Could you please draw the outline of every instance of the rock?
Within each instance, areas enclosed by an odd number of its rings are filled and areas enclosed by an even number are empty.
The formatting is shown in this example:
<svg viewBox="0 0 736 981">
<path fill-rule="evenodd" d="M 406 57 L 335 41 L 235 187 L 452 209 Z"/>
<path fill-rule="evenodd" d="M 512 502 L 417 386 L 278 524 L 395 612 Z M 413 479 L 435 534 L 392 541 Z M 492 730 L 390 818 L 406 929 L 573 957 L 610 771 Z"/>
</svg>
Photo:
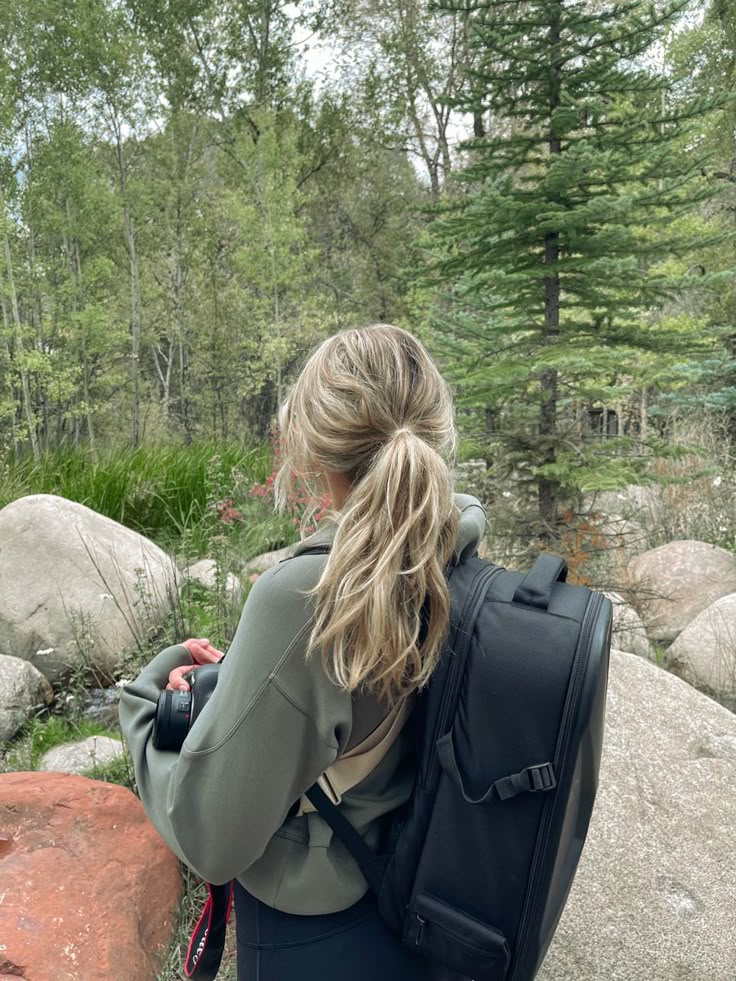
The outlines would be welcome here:
<svg viewBox="0 0 736 981">
<path fill-rule="evenodd" d="M 260 574 L 264 572 L 292 554 L 293 544 L 280 549 L 263 553 L 244 563 L 242 567 L 242 574 L 246 577 Z"/>
<path fill-rule="evenodd" d="M 483 485 L 487 481 L 489 476 L 487 462 L 483 459 L 470 459 L 456 465 L 453 474 L 453 481 L 456 488 L 459 492 L 468 493 L 478 496 L 482 496 L 479 492 Z"/>
<path fill-rule="evenodd" d="M 674 676 L 642 658 L 616 651 L 612 654 L 606 726 L 599 789 L 589 833 L 569 899 L 537 981 L 732 981 L 736 976 L 736 838 L 736 716 Z"/>
<path fill-rule="evenodd" d="M 646 527 L 650 525 L 656 514 L 661 488 L 657 485 L 637 485 L 633 484 L 619 490 L 598 492 L 586 495 L 585 500 L 586 507 L 605 515 L 633 519 Z"/>
<path fill-rule="evenodd" d="M 202 559 L 183 570 L 184 577 L 194 580 L 211 589 L 217 586 L 217 563 L 210 559 Z M 236 576 L 228 572 L 225 577 L 224 590 L 226 598 L 234 604 L 242 600 L 243 590 L 242 585 Z"/>
<path fill-rule="evenodd" d="M 636 520 L 618 515 L 607 515 L 601 512 L 594 512 L 591 516 L 600 536 L 602 548 L 608 553 L 612 553 L 615 564 L 619 569 L 629 560 L 645 551 L 648 546 L 648 537 L 645 528 Z"/>
<path fill-rule="evenodd" d="M 693 685 L 726 704 L 736 706 L 736 594 L 731 594 L 717 600 L 697 616 L 679 635 L 665 653 L 665 667 Z"/>
<path fill-rule="evenodd" d="M 174 563 L 161 549 L 135 532 L 79 504 L 52 495 L 34 495 L 14 501 L 0 511 L 0 633 L 0 649 L 34 663 L 53 683 L 76 669 L 90 670 L 98 681 L 110 681 L 125 654 L 144 645 L 153 629 L 159 627 L 176 597 L 176 573 Z"/>
<path fill-rule="evenodd" d="M 106 736 L 90 736 L 83 740 L 61 744 L 49 750 L 41 757 L 39 770 L 73 774 L 86 774 L 93 775 L 96 768 L 101 767 L 124 755 L 126 751 L 121 740 Z"/>
<path fill-rule="evenodd" d="M 656 660 L 655 650 L 648 638 L 645 627 L 638 613 L 620 594 L 613 592 L 604 592 L 611 601 L 613 606 L 613 625 L 612 630 L 614 646 L 623 651 L 652 660 Z"/>
<path fill-rule="evenodd" d="M 105 727 L 114 729 L 119 728 L 119 719 L 118 710 L 120 694 L 120 681 L 115 686 L 108 688 L 93 688 L 82 692 L 78 697 L 67 695 L 69 707 L 84 718 L 96 722 Z"/>
<path fill-rule="evenodd" d="M 35 708 L 50 704 L 54 699 L 53 691 L 46 677 L 28 662 L 17 657 L 0 655 L 0 745 L 14 736 L 24 723 L 33 713 Z"/>
<path fill-rule="evenodd" d="M 36 772 L 0 774 L 0 829 L 7 840 L 0 854 L 1 901 L 0 906 L 0 961 L 6 973 L 39 981 L 132 981 L 154 981 L 162 965 L 163 953 L 174 932 L 181 879 L 177 860 L 149 822 L 138 799 L 128 789 L 76 776 Z"/>
<path fill-rule="evenodd" d="M 627 568 L 627 583 L 636 597 L 636 605 L 647 624 L 650 639 L 670 643 L 701 612 L 720 597 L 736 592 L 736 557 L 724 549 L 698 541 L 683 540 L 670 543 L 648 551 L 631 561 Z"/>
</svg>

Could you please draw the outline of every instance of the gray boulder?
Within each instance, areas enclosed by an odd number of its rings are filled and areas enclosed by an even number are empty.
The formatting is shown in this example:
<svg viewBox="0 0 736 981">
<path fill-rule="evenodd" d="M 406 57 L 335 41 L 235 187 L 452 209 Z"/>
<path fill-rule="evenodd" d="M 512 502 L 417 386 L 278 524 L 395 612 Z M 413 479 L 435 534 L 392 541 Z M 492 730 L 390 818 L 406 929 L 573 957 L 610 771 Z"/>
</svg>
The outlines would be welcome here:
<svg viewBox="0 0 736 981">
<path fill-rule="evenodd" d="M 103 766 L 126 754 L 125 748 L 120 740 L 105 736 L 90 736 L 83 740 L 61 744 L 48 751 L 42 756 L 39 767 L 41 771 L 59 772 L 70 774 L 93 774 L 96 768 Z"/>
<path fill-rule="evenodd" d="M 598 492 L 586 495 L 584 503 L 592 509 L 610 515 L 619 515 L 629 518 L 646 519 L 655 511 L 659 498 L 659 485 L 640 485 L 632 484 L 619 490 Z"/>
<path fill-rule="evenodd" d="M 36 708 L 50 704 L 54 699 L 53 691 L 46 677 L 28 662 L 16 657 L 0 655 L 0 746 L 13 737 Z"/>
<path fill-rule="evenodd" d="M 114 686 L 107 688 L 97 688 L 85 689 L 75 696 L 67 697 L 69 708 L 81 715 L 85 719 L 89 720 L 109 729 L 119 729 L 119 715 L 120 681 Z"/>
<path fill-rule="evenodd" d="M 584 508 L 591 514 L 598 515 L 598 523 L 603 533 L 610 539 L 612 547 L 619 548 L 627 552 L 634 550 L 639 553 L 647 548 L 649 531 L 656 528 L 661 496 L 661 488 L 656 485 L 630 485 L 622 490 L 599 492 L 584 496 Z"/>
<path fill-rule="evenodd" d="M 642 620 L 637 612 L 620 594 L 613 592 L 604 592 L 611 601 L 613 606 L 613 620 L 612 633 L 614 646 L 623 651 L 641 656 L 653 661 L 656 660 L 655 650 L 648 637 Z"/>
<path fill-rule="evenodd" d="M 183 576 L 190 580 L 194 580 L 211 589 L 215 588 L 217 584 L 217 563 L 211 559 L 203 559 L 182 570 Z M 242 598 L 243 588 L 237 577 L 231 573 L 227 573 L 225 577 L 224 590 L 226 598 L 232 603 L 236 603 Z"/>
<path fill-rule="evenodd" d="M 648 534 L 643 525 L 634 519 L 615 514 L 609 515 L 598 512 L 591 512 L 591 519 L 597 529 L 601 542 L 600 548 L 606 552 L 616 569 L 624 568 L 626 562 L 646 550 L 649 543 Z"/>
<path fill-rule="evenodd" d="M 721 598 L 701 612 L 681 633 L 665 653 L 665 666 L 683 679 L 721 701 L 736 705 L 736 593 Z"/>
<path fill-rule="evenodd" d="M 452 473 L 455 486 L 458 491 L 472 494 L 478 496 L 481 488 L 488 479 L 488 468 L 485 459 L 470 459 L 458 464 Z"/>
<path fill-rule="evenodd" d="M 698 541 L 683 540 L 672 542 L 646 552 L 631 561 L 627 568 L 627 585 L 632 589 L 636 604 L 648 627 L 649 636 L 654 640 L 670 643 L 701 612 L 718 599 L 736 591 L 736 557 L 724 549 Z"/>
<path fill-rule="evenodd" d="M 538 981 L 730 981 L 736 977 L 736 828 L 736 716 L 674 676 L 642 658 L 616 651 L 612 654 L 605 737 L 598 794 L 586 845 L 560 924 L 538 976 Z"/>
<path fill-rule="evenodd" d="M 13 654 L 33 663 L 54 683 L 75 669 L 89 670 L 100 681 L 109 682 L 125 654 L 145 644 L 152 631 L 159 627 L 176 596 L 176 569 L 170 557 L 146 538 L 79 504 L 52 495 L 33 495 L 17 500 L 0 510 L 0 639 L 0 653 Z"/>
</svg>

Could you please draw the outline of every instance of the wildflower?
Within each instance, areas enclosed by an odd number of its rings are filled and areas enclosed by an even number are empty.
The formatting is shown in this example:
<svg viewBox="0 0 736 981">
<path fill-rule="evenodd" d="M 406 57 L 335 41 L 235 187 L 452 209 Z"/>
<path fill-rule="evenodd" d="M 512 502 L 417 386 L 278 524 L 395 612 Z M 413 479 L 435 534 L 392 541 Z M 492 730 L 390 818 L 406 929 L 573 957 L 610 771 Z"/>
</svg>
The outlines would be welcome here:
<svg viewBox="0 0 736 981">
<path fill-rule="evenodd" d="M 218 516 L 225 524 L 230 524 L 242 520 L 242 515 L 238 510 L 234 508 L 232 499 L 228 498 L 217 503 L 215 506 Z"/>
</svg>

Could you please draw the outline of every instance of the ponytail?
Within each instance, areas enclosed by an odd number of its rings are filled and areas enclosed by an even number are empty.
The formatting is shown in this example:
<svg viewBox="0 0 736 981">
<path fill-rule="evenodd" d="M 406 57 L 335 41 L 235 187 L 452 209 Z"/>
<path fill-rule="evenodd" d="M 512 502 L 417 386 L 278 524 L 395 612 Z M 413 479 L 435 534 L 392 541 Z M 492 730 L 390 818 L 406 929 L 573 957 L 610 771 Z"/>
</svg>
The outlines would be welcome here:
<svg viewBox="0 0 736 981">
<path fill-rule="evenodd" d="M 448 630 L 450 601 L 444 570 L 453 552 L 459 519 L 447 457 L 454 451 L 455 434 L 450 392 L 424 347 L 407 332 L 384 324 L 357 330 L 346 331 L 328 340 L 310 359 L 280 413 L 283 461 L 277 481 L 277 495 L 284 500 L 295 471 L 305 480 L 314 475 L 303 464 L 313 460 L 322 472 L 344 473 L 353 481 L 342 509 L 334 515 L 338 526 L 325 569 L 315 589 L 316 613 L 308 652 L 320 651 L 330 677 L 348 691 L 367 690 L 391 702 L 426 684 L 436 665 Z M 428 603 L 428 626 L 422 637 L 422 609 Z"/>
<path fill-rule="evenodd" d="M 310 649 L 319 648 L 326 653 L 326 666 L 336 683 L 351 691 L 363 686 L 391 701 L 426 683 L 437 663 L 449 620 L 449 594 L 444 571 L 454 546 L 458 520 L 446 465 L 432 448 L 408 429 L 396 430 L 375 457 L 368 471 L 355 485 L 346 502 L 326 568 L 315 591 L 318 598 L 316 622 L 310 639 Z M 420 648 L 421 612 L 426 598 L 429 602 L 429 626 Z"/>
</svg>

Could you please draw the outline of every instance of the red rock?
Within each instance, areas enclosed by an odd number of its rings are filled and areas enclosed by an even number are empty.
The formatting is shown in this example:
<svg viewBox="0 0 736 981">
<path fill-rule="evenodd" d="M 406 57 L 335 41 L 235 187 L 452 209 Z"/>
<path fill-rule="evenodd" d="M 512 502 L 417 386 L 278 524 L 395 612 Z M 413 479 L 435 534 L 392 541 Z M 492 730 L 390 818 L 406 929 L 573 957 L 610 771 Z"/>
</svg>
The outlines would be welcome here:
<svg viewBox="0 0 736 981">
<path fill-rule="evenodd" d="M 0 838 L 5 839 L 0 854 L 0 978 L 7 976 L 37 981 L 154 981 L 161 966 L 163 955 L 174 930 L 181 879 L 177 860 L 148 820 L 137 797 L 124 787 L 66 774 L 32 772 L 0 774 Z"/>
</svg>

